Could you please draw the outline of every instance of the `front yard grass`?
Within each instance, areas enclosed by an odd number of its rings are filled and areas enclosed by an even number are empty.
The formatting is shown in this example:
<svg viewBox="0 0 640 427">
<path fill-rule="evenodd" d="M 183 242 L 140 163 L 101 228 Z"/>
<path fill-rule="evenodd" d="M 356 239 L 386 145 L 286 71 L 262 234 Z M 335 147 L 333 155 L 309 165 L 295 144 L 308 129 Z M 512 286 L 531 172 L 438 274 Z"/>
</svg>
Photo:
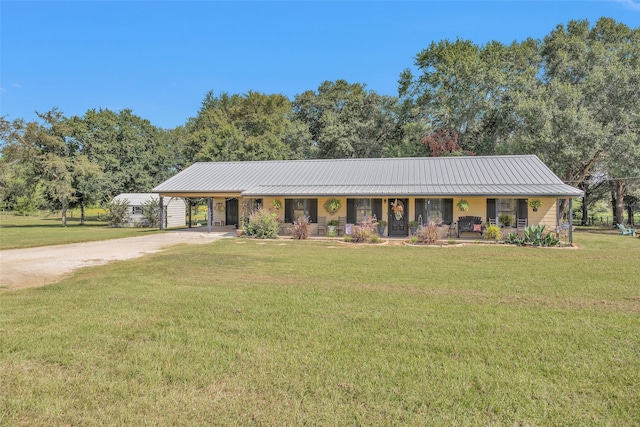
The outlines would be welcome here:
<svg viewBox="0 0 640 427">
<path fill-rule="evenodd" d="M 134 260 L 81 270 L 61 283 L 41 288 L 0 293 L 0 425 L 445 425 L 640 425 L 640 240 L 621 236 L 575 234 L 580 249 L 542 249 L 495 246 L 440 247 L 360 246 L 340 243 L 225 239 L 208 245 L 183 246 Z"/>
<path fill-rule="evenodd" d="M 158 228 L 112 228 L 105 222 L 98 220 L 96 216 L 88 216 L 85 225 L 80 225 L 79 214 L 67 218 L 67 227 L 61 227 L 61 219 L 59 215 L 54 215 L 46 217 L 30 216 L 17 216 L 10 213 L 2 213 L 0 217 L 0 250 L 84 242 L 136 236 L 157 232 Z"/>
</svg>

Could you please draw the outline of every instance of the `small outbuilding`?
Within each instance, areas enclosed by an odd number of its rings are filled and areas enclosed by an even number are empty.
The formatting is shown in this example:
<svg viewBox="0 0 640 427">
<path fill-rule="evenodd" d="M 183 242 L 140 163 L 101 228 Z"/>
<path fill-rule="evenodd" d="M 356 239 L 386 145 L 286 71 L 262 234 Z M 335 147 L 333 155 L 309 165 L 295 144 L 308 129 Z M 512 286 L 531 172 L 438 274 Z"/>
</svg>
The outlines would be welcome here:
<svg viewBox="0 0 640 427">
<path fill-rule="evenodd" d="M 179 197 L 162 197 L 163 205 L 164 228 L 178 227 L 182 227 L 186 226 L 186 207 L 184 199 Z M 125 200 L 129 203 L 131 217 L 130 226 L 135 226 L 139 224 L 144 224 L 146 220 L 143 214 L 143 206 L 151 200 L 156 201 L 159 199 L 159 195 L 154 193 L 122 193 L 114 198 L 114 200 Z"/>
</svg>

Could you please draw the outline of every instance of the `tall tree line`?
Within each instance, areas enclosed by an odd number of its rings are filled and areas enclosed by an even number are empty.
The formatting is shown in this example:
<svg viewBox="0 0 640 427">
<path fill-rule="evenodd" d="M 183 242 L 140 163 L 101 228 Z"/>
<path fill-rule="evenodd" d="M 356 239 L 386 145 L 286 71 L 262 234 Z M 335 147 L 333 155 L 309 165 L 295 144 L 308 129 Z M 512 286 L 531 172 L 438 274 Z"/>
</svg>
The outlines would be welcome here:
<svg viewBox="0 0 640 427">
<path fill-rule="evenodd" d="M 515 154 L 536 154 L 566 182 L 583 188 L 588 196 L 585 207 L 607 189 L 615 206 L 616 222 L 621 222 L 625 204 L 628 210 L 638 200 L 640 165 L 640 28 L 631 28 L 604 17 L 592 26 L 586 21 L 573 21 L 556 27 L 542 40 L 527 39 L 507 45 L 494 41 L 481 45 L 463 39 L 434 42 L 416 55 L 414 67 L 400 72 L 398 97 L 385 96 L 366 89 L 366 85 L 342 80 L 322 82 L 316 90 L 308 90 L 290 99 L 282 95 L 251 92 L 245 94 L 207 93 L 197 114 L 181 127 L 169 130 L 160 129 L 129 111 L 89 110 L 81 117 L 66 117 L 56 109 L 39 115 L 39 122 L 1 120 L 0 199 L 16 204 L 37 204 L 61 209 L 92 204 L 123 192 L 144 192 L 196 161 L 232 161 L 286 159 Z"/>
</svg>

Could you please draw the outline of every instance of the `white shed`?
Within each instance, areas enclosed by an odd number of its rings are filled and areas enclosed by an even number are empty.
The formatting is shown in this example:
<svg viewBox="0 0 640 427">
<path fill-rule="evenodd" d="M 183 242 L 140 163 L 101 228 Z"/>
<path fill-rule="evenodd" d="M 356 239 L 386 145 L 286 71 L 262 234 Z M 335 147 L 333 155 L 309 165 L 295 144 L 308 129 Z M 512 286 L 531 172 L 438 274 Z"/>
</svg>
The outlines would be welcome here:
<svg viewBox="0 0 640 427">
<path fill-rule="evenodd" d="M 184 199 L 179 197 L 163 197 L 165 228 L 176 227 L 182 227 L 186 226 L 186 207 Z M 159 195 L 154 193 L 122 193 L 114 198 L 114 200 L 127 200 L 131 209 L 131 226 L 145 221 L 142 211 L 142 206 L 150 200 L 158 200 Z"/>
</svg>

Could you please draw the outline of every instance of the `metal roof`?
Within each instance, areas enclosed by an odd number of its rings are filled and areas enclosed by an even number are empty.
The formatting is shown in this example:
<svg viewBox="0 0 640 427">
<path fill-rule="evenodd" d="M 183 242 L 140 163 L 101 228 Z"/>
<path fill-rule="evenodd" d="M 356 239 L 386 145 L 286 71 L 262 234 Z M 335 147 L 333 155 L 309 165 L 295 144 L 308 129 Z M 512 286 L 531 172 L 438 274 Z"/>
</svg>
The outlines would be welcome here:
<svg viewBox="0 0 640 427">
<path fill-rule="evenodd" d="M 428 157 L 414 158 L 342 159 L 236 162 L 218 162 L 196 163 L 154 188 L 154 192 L 163 194 L 196 193 L 202 194 L 235 193 L 253 197 L 262 196 L 347 196 L 351 195 L 428 196 L 521 196 L 582 197 L 583 191 L 563 183 L 536 155 L 511 155 L 507 156 Z"/>
<path fill-rule="evenodd" d="M 130 206 L 142 206 L 151 200 L 157 201 L 159 196 L 153 193 L 123 193 L 114 197 L 114 200 L 127 200 Z M 171 200 L 166 198 L 163 201 L 163 205 L 167 206 Z"/>
</svg>

